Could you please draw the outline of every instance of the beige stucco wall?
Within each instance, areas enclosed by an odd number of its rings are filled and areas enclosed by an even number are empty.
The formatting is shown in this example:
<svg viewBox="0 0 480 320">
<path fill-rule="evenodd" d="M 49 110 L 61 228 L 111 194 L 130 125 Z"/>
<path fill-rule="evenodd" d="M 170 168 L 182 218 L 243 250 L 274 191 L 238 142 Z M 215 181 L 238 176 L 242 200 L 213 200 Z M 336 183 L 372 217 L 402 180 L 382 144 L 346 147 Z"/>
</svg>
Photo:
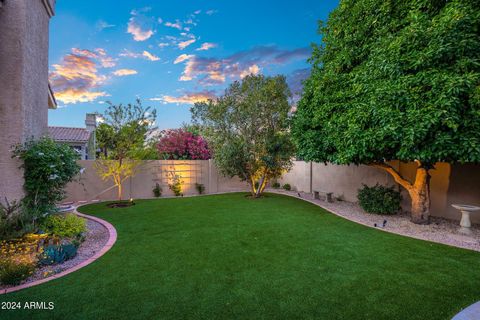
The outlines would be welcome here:
<svg viewBox="0 0 480 320">
<path fill-rule="evenodd" d="M 288 183 L 296 190 L 310 192 L 309 176 L 311 171 L 312 189 L 325 192 L 333 192 L 335 197 L 340 197 L 347 201 L 356 202 L 358 189 L 364 184 L 371 186 L 377 183 L 384 185 L 394 185 L 402 192 L 403 198 L 402 206 L 405 211 L 410 211 L 410 197 L 406 191 L 395 183 L 389 174 L 380 169 L 360 165 L 340 166 L 331 164 L 313 163 L 310 172 L 310 163 L 295 161 L 292 170 L 284 175 L 279 181 L 281 184 Z M 480 165 L 466 164 L 459 164 L 451 165 L 447 163 L 438 163 L 431 172 L 431 215 L 456 220 L 460 219 L 460 213 L 450 206 L 454 203 L 480 205 Z M 412 182 L 415 176 L 415 163 L 404 163 L 394 162 L 390 163 L 404 176 Z M 480 223 L 480 213 L 472 215 L 472 222 Z"/>
<path fill-rule="evenodd" d="M 23 184 L 22 172 L 17 167 L 21 164 L 15 159 L 11 159 L 10 146 L 30 138 L 36 138 L 46 133 L 47 127 L 48 101 L 48 27 L 50 16 L 47 11 L 43 0 L 16 0 L 12 1 L 5 1 L 0 10 L 0 139 L 0 201 L 6 197 L 11 200 L 21 198 L 23 194 L 22 188 Z"/>
<path fill-rule="evenodd" d="M 205 192 L 210 193 L 248 190 L 247 184 L 236 178 L 232 179 L 224 177 L 219 173 L 214 164 L 213 160 L 159 160 L 157 161 L 144 161 L 138 172 L 133 178 L 126 180 L 123 186 L 123 199 L 136 198 L 153 198 L 153 189 L 157 182 L 162 187 L 164 196 L 173 196 L 172 191 L 167 187 L 170 181 L 169 172 L 173 172 L 181 177 L 182 183 L 182 190 L 185 195 L 197 194 L 195 183 L 203 184 L 206 188 Z M 66 201 L 77 201 L 97 199 L 102 200 L 111 200 L 116 198 L 116 188 L 105 191 L 113 186 L 112 181 L 102 181 L 97 174 L 95 169 L 93 160 L 83 160 L 78 162 L 85 170 L 78 180 L 69 184 L 66 189 L 67 197 Z"/>
<path fill-rule="evenodd" d="M 161 185 L 164 197 L 173 195 L 168 186 L 168 172 L 175 172 L 182 177 L 184 195 L 197 194 L 195 183 L 204 184 L 206 193 L 212 193 L 234 191 L 249 191 L 248 185 L 237 178 L 230 178 L 222 176 L 218 171 L 213 160 L 200 161 L 182 160 L 172 161 L 161 160 L 157 161 L 144 161 L 141 169 L 135 177 L 126 181 L 123 186 L 123 198 L 153 198 L 152 190 L 157 182 Z M 278 180 L 282 185 L 289 182 L 294 190 L 309 192 L 314 191 L 333 192 L 334 196 L 350 202 L 356 202 L 358 189 L 364 184 L 372 186 L 377 183 L 398 188 L 402 192 L 404 199 L 402 206 L 404 210 L 409 211 L 409 196 L 385 171 L 367 166 L 346 166 L 318 163 L 295 161 L 291 170 Z M 450 165 L 446 163 L 439 163 L 431 173 L 431 215 L 459 220 L 459 213 L 451 207 L 451 203 L 462 203 L 480 205 L 480 165 Z M 83 160 L 78 163 L 86 169 L 79 181 L 70 183 L 67 188 L 67 201 L 92 200 L 92 199 L 111 200 L 116 198 L 116 188 L 105 191 L 113 185 L 110 181 L 102 181 L 98 176 L 94 168 L 94 160 Z M 390 163 L 407 178 L 413 180 L 416 165 L 394 162 Z M 480 223 L 480 215 L 473 214 L 472 219 L 475 223 Z"/>
</svg>

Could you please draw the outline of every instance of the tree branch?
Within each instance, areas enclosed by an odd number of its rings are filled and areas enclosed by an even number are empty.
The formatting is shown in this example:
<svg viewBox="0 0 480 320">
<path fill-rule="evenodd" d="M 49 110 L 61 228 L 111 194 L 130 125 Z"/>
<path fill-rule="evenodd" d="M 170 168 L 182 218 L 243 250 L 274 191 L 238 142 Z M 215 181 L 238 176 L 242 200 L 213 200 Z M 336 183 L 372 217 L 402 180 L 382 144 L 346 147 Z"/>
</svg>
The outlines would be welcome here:
<svg viewBox="0 0 480 320">
<path fill-rule="evenodd" d="M 382 169 L 386 171 L 391 174 L 395 181 L 404 187 L 408 191 L 413 188 L 413 185 L 407 180 L 401 176 L 401 175 L 396 169 L 389 165 L 385 163 L 372 163 L 374 164 L 370 164 L 370 166 Z"/>
</svg>

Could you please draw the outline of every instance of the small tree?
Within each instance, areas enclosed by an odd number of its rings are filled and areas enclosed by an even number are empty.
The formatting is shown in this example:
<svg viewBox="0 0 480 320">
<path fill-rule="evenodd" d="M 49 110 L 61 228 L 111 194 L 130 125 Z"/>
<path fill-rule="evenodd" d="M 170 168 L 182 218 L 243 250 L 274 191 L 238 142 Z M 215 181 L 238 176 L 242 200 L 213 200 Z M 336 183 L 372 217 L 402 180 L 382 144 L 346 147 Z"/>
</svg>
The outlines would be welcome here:
<svg viewBox="0 0 480 320">
<path fill-rule="evenodd" d="M 211 158 L 210 151 L 206 140 L 201 136 L 182 129 L 173 129 L 162 132 L 162 135 L 157 145 L 159 154 L 162 159 L 171 159 L 194 160 L 207 160 Z"/>
<path fill-rule="evenodd" d="M 154 129 L 154 125 L 156 118 L 156 110 L 149 107 L 145 108 L 142 106 L 141 101 L 137 99 L 135 104 L 122 105 L 124 104 L 115 105 L 109 102 L 109 106 L 103 116 L 105 122 L 100 125 L 100 132 L 97 136 L 99 140 L 99 146 L 104 149 L 102 156 L 96 160 L 95 166 L 98 174 L 104 180 L 111 180 L 117 188 L 119 202 L 122 198 L 122 184 L 126 179 L 135 175 L 138 170 L 142 159 L 148 146 L 148 138 Z"/>
<path fill-rule="evenodd" d="M 429 182 L 431 170 L 437 162 L 480 162 L 480 66 L 479 62 L 480 40 L 478 33 L 480 14 L 479 1 L 385 1 L 381 0 L 365 1 L 343 0 L 331 14 L 327 24 L 321 24 L 322 45 L 314 48 L 311 60 L 313 67 L 310 78 L 305 82 L 303 95 L 294 118 L 293 134 L 298 146 L 300 157 L 307 160 L 340 164 L 365 164 L 380 168 L 391 174 L 395 181 L 408 190 L 412 203 L 412 221 L 416 223 L 428 223 L 430 204 Z M 415 179 L 412 183 L 390 164 L 392 160 L 414 162 L 417 166 Z"/>
<path fill-rule="evenodd" d="M 202 103 L 196 103 L 191 110 L 194 124 L 200 125 L 203 133 L 212 147 L 215 163 L 223 174 L 230 177 L 237 176 L 250 185 L 252 197 L 259 197 L 270 179 L 279 177 L 284 170 L 288 170 L 292 164 L 291 158 L 294 154 L 294 148 L 288 133 L 289 115 L 290 106 L 288 100 L 291 94 L 283 76 L 267 77 L 260 75 L 255 76 L 251 75 L 244 78 L 241 82 L 237 81 L 231 84 L 224 94 L 216 100 Z"/>
<path fill-rule="evenodd" d="M 107 180 L 112 181 L 114 185 L 117 189 L 117 197 L 120 202 L 122 199 L 122 185 L 125 180 L 135 175 L 140 167 L 141 161 L 137 160 L 130 159 L 114 160 L 98 159 L 95 163 L 95 167 L 99 175 L 103 180 Z"/>
</svg>

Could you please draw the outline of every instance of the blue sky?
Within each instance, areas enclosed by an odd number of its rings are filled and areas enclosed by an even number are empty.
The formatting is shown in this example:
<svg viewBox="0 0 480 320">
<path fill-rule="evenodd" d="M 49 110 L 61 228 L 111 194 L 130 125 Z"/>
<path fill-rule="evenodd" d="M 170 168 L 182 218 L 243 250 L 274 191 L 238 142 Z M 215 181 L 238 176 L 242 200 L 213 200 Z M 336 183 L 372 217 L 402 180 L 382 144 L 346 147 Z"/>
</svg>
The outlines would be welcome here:
<svg viewBox="0 0 480 320">
<path fill-rule="evenodd" d="M 102 112 L 106 107 L 105 101 L 116 103 L 129 103 L 140 97 L 143 104 L 157 109 L 157 125 L 160 129 L 175 128 L 190 120 L 189 109 L 192 103 L 221 94 L 228 84 L 251 73 L 261 73 L 267 75 L 285 74 L 293 91 L 300 91 L 299 80 L 308 75 L 310 48 L 312 42 L 318 43 L 320 39 L 317 33 L 317 21 L 326 19 L 330 11 L 338 5 L 338 1 L 228 1 L 140 1 L 90 0 L 75 1 L 59 0 L 50 27 L 50 79 L 60 108 L 49 111 L 49 125 L 83 127 L 86 112 Z"/>
</svg>

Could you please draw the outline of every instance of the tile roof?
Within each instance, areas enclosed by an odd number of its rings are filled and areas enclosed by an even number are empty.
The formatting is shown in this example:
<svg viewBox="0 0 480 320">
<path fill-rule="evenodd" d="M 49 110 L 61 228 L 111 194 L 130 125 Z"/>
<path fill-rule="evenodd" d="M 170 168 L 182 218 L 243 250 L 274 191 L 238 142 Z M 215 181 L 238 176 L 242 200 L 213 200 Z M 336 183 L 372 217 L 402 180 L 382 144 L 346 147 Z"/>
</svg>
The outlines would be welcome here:
<svg viewBox="0 0 480 320">
<path fill-rule="evenodd" d="M 88 142 L 91 133 L 84 128 L 60 127 L 48 127 L 49 135 L 53 140 L 62 142 Z"/>
</svg>

